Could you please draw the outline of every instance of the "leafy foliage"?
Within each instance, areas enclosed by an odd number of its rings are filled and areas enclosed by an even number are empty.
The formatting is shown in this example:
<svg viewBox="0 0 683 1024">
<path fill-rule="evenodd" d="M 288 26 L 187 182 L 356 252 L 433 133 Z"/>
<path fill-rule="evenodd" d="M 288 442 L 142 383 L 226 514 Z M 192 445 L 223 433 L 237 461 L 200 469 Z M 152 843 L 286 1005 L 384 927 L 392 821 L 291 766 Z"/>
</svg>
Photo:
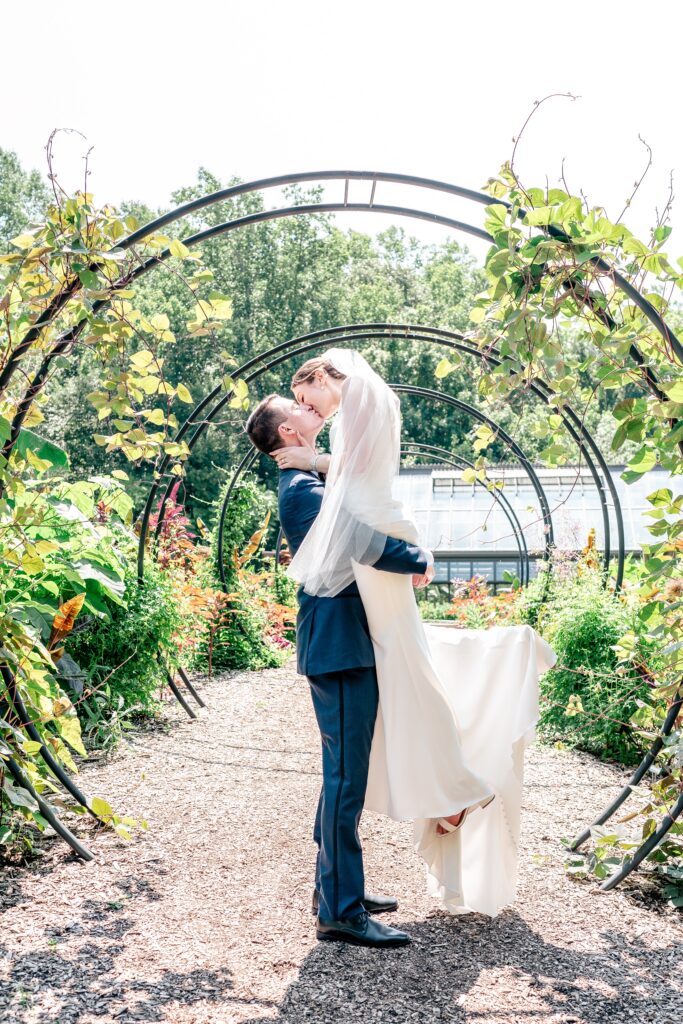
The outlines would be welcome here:
<svg viewBox="0 0 683 1024">
<path fill-rule="evenodd" d="M 0 148 L 0 251 L 6 251 L 8 241 L 19 234 L 32 220 L 40 218 L 48 203 L 48 193 L 45 183 L 37 171 L 27 172 L 23 170 L 15 153 Z"/>
<path fill-rule="evenodd" d="M 278 581 L 278 592 L 274 591 L 274 581 L 277 576 L 261 552 L 275 498 L 254 480 L 242 476 L 232 493 L 224 521 L 223 558 L 225 577 L 230 599 L 223 620 L 214 633 L 213 667 L 228 669 L 273 667 L 281 664 L 291 652 L 291 630 L 293 615 L 291 605 L 277 599 L 280 595 L 287 596 L 283 583 Z M 211 557 L 206 564 L 203 582 L 215 588 L 221 584 L 216 569 L 218 558 L 218 516 L 230 481 L 227 481 L 213 508 L 215 521 L 211 536 Z M 199 659 L 206 658 L 206 649 L 203 645 L 199 652 Z"/>
<path fill-rule="evenodd" d="M 137 716 L 154 716 L 161 706 L 156 693 L 166 681 L 160 650 L 165 657 L 172 649 L 172 636 L 179 627 L 179 614 L 170 578 L 152 562 L 147 564 L 143 581 L 138 583 L 133 550 L 131 546 L 124 572 L 125 589 L 122 602 L 110 604 L 108 617 L 103 621 L 92 620 L 87 627 L 75 633 L 67 644 L 67 651 L 86 675 L 79 710 L 79 715 L 93 746 L 114 746 L 120 738 L 123 729 Z"/>
<path fill-rule="evenodd" d="M 520 596 L 515 612 L 516 619 L 533 623 L 558 654 L 557 666 L 543 675 L 541 683 L 541 710 L 538 733 L 547 740 L 561 742 L 609 759 L 628 764 L 637 762 L 643 754 L 643 740 L 631 719 L 641 706 L 651 708 L 657 662 L 655 645 L 648 639 L 638 616 L 639 607 L 633 587 L 628 587 L 617 596 L 610 587 L 605 587 L 600 570 L 584 556 L 580 558 L 555 550 L 550 563 L 543 563 L 539 575 Z M 628 632 L 634 637 L 632 657 L 622 665 L 618 647 L 620 638 Z"/>
<path fill-rule="evenodd" d="M 602 208 L 587 209 L 582 200 L 560 189 L 525 188 L 509 163 L 485 187 L 492 197 L 485 224 L 494 241 L 486 257 L 487 285 L 470 312 L 472 348 L 485 355 L 473 380 L 480 399 L 490 407 L 527 400 L 534 388 L 549 396 L 546 422 L 533 425 L 543 443 L 538 458 L 545 466 L 561 466 L 576 461 L 566 424 L 567 410 L 573 408 L 578 425 L 588 418 L 599 393 L 612 393 L 612 453 L 628 452 L 623 481 L 632 483 L 657 464 L 676 476 L 683 472 L 683 390 L 681 386 L 683 347 L 657 319 L 667 311 L 667 296 L 683 287 L 683 259 L 675 267 L 662 249 L 671 231 L 665 222 L 666 207 L 647 244 L 636 238 L 624 224 L 610 221 Z M 569 613 L 557 626 L 557 639 L 571 655 L 571 642 L 581 643 L 583 657 L 600 642 L 615 639 L 616 671 L 637 681 L 642 669 L 643 652 L 658 648 L 656 681 L 649 696 L 660 724 L 662 712 L 679 691 L 683 665 L 683 603 L 679 598 L 683 541 L 683 498 L 664 487 L 649 495 L 652 542 L 644 545 L 642 570 L 634 595 L 637 619 L 626 629 L 603 603 L 598 614 L 583 606 L 576 624 Z M 681 785 L 680 732 L 676 731 L 658 759 L 661 775 Z M 667 807 L 655 785 L 648 805 L 642 809 L 644 835 L 656 828 L 656 817 Z M 496 436 L 483 437 L 474 469 L 478 479 L 486 480 L 487 460 L 496 456 Z M 583 687 L 586 701 L 597 702 L 599 679 Z M 450 359 L 440 372 L 444 378 L 461 363 L 460 357 Z M 628 698 L 619 685 L 607 699 Z M 577 693 L 569 714 L 582 714 Z M 565 345 L 568 324 L 578 344 Z M 569 678 L 556 676 L 558 682 L 569 694 Z M 658 727 L 652 720 L 646 736 L 656 735 Z M 516 437 L 528 426 L 520 422 Z M 624 838 L 623 855 L 631 848 Z"/>
<path fill-rule="evenodd" d="M 101 421 L 110 420 L 113 433 L 95 438 L 111 452 L 118 452 L 126 461 L 166 459 L 169 474 L 181 475 L 187 449 L 167 438 L 178 422 L 172 406 L 191 400 L 184 384 L 171 385 L 164 371 L 164 349 L 175 342 L 164 313 L 146 318 L 132 306 L 125 284 L 141 261 L 154 258 L 173 242 L 162 235 L 146 241 L 135 251 L 117 245 L 136 222 L 123 222 L 111 208 L 95 209 L 90 195 L 79 193 L 73 197 L 59 197 L 45 209 L 44 223 L 26 225 L 0 256 L 0 524 L 0 648 L 2 665 L 14 682 L 42 738 L 67 769 L 78 770 L 68 747 L 84 756 L 79 720 L 64 686 L 79 671 L 61 648 L 53 649 L 62 603 L 83 594 L 82 612 L 101 620 L 111 619 L 113 606 L 124 607 L 126 561 L 119 546 L 131 528 L 132 500 L 121 488 L 122 470 L 115 470 L 110 477 L 67 482 L 68 457 L 61 447 L 33 430 L 42 422 L 51 374 L 77 342 L 90 352 L 100 369 L 99 389 L 89 396 Z M 7 713 L 0 721 L 0 757 L 13 756 L 38 792 L 55 789 L 38 754 L 39 742 L 28 739 L 15 724 L 13 692 L 0 692 Z M 196 280 L 187 285 L 196 297 L 190 329 L 211 333 L 219 329 L 229 313 L 227 299 Z M 46 826 L 31 795 L 15 789 L 2 772 L 4 794 L 42 830 Z M 102 800 L 102 818 L 126 836 L 131 819 L 122 819 Z M 195 273 L 199 261 L 182 248 L 171 259 L 189 262 Z M 153 409 L 146 406 L 153 395 L 159 404 Z"/>
</svg>

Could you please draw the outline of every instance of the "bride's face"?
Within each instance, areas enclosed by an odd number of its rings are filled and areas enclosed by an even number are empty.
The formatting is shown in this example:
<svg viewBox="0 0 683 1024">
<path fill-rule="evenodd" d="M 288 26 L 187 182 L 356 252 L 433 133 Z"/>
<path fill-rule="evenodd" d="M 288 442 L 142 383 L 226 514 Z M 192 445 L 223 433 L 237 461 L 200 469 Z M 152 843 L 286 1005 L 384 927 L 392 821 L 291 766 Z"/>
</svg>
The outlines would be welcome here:
<svg viewBox="0 0 683 1024">
<path fill-rule="evenodd" d="M 301 405 L 308 405 L 325 419 L 333 415 L 339 407 L 341 396 L 341 387 L 342 381 L 332 378 L 322 369 L 316 374 L 312 380 L 297 384 L 293 389 L 296 401 Z"/>
</svg>

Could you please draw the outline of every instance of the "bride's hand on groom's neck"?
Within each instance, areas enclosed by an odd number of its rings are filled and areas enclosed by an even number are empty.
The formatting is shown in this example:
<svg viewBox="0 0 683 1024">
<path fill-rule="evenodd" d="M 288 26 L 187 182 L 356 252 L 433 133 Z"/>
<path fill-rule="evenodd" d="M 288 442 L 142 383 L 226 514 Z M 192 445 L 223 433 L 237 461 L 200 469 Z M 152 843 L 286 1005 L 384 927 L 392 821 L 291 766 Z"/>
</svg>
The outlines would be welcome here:
<svg viewBox="0 0 683 1024">
<path fill-rule="evenodd" d="M 330 457 L 327 453 L 316 453 L 315 449 L 302 435 L 297 433 L 300 444 L 280 448 L 270 453 L 281 469 L 300 469 L 309 471 L 313 469 L 321 473 L 326 473 L 329 467 Z"/>
</svg>

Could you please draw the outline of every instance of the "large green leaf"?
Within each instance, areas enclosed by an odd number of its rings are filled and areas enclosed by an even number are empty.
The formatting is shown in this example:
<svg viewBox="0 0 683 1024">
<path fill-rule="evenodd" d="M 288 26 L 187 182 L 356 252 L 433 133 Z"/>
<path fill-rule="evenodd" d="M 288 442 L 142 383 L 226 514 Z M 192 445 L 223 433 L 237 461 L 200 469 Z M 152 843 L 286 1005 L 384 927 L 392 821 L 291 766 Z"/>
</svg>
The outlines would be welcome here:
<svg viewBox="0 0 683 1024">
<path fill-rule="evenodd" d="M 19 807 L 23 807 L 31 811 L 38 811 L 39 807 L 37 802 L 27 790 L 13 785 L 7 777 L 5 777 L 2 788 L 12 804 Z"/>
<path fill-rule="evenodd" d="M 74 563 L 73 567 L 83 581 L 87 584 L 92 580 L 92 584 L 99 587 L 117 603 L 122 604 L 121 598 L 125 591 L 125 582 L 119 577 L 115 577 L 108 574 L 102 569 L 92 564 L 92 562 L 81 561 Z"/>
<path fill-rule="evenodd" d="M 26 453 L 29 449 L 40 459 L 47 461 L 53 466 L 59 468 L 68 468 L 69 460 L 66 451 L 47 439 L 39 436 L 29 429 L 25 428 L 20 431 L 16 444 L 16 449 L 22 457 L 26 457 Z"/>
</svg>

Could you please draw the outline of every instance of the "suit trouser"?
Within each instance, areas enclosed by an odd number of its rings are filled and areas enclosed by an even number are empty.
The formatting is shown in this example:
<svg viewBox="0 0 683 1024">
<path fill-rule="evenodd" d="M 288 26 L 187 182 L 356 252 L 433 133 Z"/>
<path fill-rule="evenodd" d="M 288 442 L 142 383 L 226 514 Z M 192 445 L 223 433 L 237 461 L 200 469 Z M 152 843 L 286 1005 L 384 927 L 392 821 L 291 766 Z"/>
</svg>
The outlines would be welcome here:
<svg viewBox="0 0 683 1024">
<path fill-rule="evenodd" d="M 353 916 L 363 911 L 364 877 L 362 854 L 358 828 L 366 793 L 370 752 L 378 705 L 378 691 L 375 667 L 350 669 L 308 677 L 315 712 L 321 734 L 323 779 L 316 817 L 313 837 L 318 846 L 316 869 L 316 887 L 320 895 L 319 914 L 325 920 L 337 920 Z"/>
</svg>

